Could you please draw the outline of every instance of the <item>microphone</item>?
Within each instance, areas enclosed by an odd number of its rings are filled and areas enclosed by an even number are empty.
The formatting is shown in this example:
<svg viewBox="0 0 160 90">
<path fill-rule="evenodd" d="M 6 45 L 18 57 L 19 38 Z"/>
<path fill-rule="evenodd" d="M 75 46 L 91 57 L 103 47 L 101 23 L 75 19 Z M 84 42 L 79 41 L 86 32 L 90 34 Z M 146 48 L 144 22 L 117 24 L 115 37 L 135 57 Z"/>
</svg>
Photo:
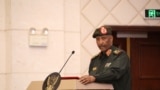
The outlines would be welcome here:
<svg viewBox="0 0 160 90">
<path fill-rule="evenodd" d="M 60 73 L 63 69 L 66 64 L 70 58 L 75 52 L 76 51 L 72 51 L 72 52 L 62 67 L 59 72 L 58 74 L 58 72 L 54 72 L 48 75 L 44 81 L 42 86 L 42 90 L 57 90 L 57 88 L 58 88 L 61 81 L 61 77 Z"/>
<path fill-rule="evenodd" d="M 72 51 L 72 52 L 68 58 L 65 63 L 60 70 L 59 72 L 60 74 L 66 64 L 69 60 L 71 56 L 76 52 L 74 51 Z"/>
<path fill-rule="evenodd" d="M 76 53 L 74 52 L 76 51 L 72 51 L 72 54 Z"/>
</svg>

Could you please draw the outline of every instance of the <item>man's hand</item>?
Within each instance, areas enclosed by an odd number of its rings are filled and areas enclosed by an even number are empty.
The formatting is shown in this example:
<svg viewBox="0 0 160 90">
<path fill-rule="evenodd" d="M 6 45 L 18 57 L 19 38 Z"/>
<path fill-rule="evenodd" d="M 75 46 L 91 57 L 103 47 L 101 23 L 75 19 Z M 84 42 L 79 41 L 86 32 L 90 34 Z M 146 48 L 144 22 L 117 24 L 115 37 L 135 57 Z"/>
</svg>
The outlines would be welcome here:
<svg viewBox="0 0 160 90">
<path fill-rule="evenodd" d="M 95 81 L 95 77 L 93 76 L 87 75 L 83 75 L 85 76 L 80 77 L 80 82 L 83 84 L 87 84 Z"/>
</svg>

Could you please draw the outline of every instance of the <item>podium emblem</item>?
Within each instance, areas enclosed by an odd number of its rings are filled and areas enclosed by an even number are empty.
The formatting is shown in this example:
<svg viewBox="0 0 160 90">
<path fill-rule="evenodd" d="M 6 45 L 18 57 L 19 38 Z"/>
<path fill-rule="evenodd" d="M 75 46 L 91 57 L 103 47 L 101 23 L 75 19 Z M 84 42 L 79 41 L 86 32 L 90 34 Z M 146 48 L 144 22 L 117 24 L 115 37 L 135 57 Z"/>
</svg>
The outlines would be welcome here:
<svg viewBox="0 0 160 90">
<path fill-rule="evenodd" d="M 42 90 L 57 90 L 58 87 L 61 81 L 61 77 L 59 73 L 55 72 L 53 73 L 52 73 L 49 75 L 47 77 L 43 83 Z"/>
</svg>

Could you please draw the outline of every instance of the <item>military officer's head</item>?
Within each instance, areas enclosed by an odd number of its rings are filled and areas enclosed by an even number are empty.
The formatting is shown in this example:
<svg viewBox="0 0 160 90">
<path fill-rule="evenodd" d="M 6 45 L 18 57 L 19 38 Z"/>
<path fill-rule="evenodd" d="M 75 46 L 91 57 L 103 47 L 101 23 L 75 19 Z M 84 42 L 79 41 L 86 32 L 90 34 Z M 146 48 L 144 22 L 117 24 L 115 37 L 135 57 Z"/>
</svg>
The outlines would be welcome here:
<svg viewBox="0 0 160 90">
<path fill-rule="evenodd" d="M 112 29 L 111 27 L 105 25 L 103 26 L 102 26 L 96 29 L 93 34 L 93 38 L 96 38 L 96 41 L 97 45 L 101 51 L 105 51 L 109 49 L 112 45 L 113 42 Z"/>
</svg>

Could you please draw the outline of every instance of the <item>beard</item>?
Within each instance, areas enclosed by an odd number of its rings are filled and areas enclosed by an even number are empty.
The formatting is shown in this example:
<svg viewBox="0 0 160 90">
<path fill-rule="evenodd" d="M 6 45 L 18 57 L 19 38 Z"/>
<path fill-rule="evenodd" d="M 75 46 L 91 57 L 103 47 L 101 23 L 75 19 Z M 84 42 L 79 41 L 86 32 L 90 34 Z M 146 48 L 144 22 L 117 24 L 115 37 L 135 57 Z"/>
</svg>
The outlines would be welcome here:
<svg viewBox="0 0 160 90">
<path fill-rule="evenodd" d="M 98 46 L 99 48 L 102 52 L 106 52 L 111 46 L 112 45 L 100 45 Z"/>
</svg>

